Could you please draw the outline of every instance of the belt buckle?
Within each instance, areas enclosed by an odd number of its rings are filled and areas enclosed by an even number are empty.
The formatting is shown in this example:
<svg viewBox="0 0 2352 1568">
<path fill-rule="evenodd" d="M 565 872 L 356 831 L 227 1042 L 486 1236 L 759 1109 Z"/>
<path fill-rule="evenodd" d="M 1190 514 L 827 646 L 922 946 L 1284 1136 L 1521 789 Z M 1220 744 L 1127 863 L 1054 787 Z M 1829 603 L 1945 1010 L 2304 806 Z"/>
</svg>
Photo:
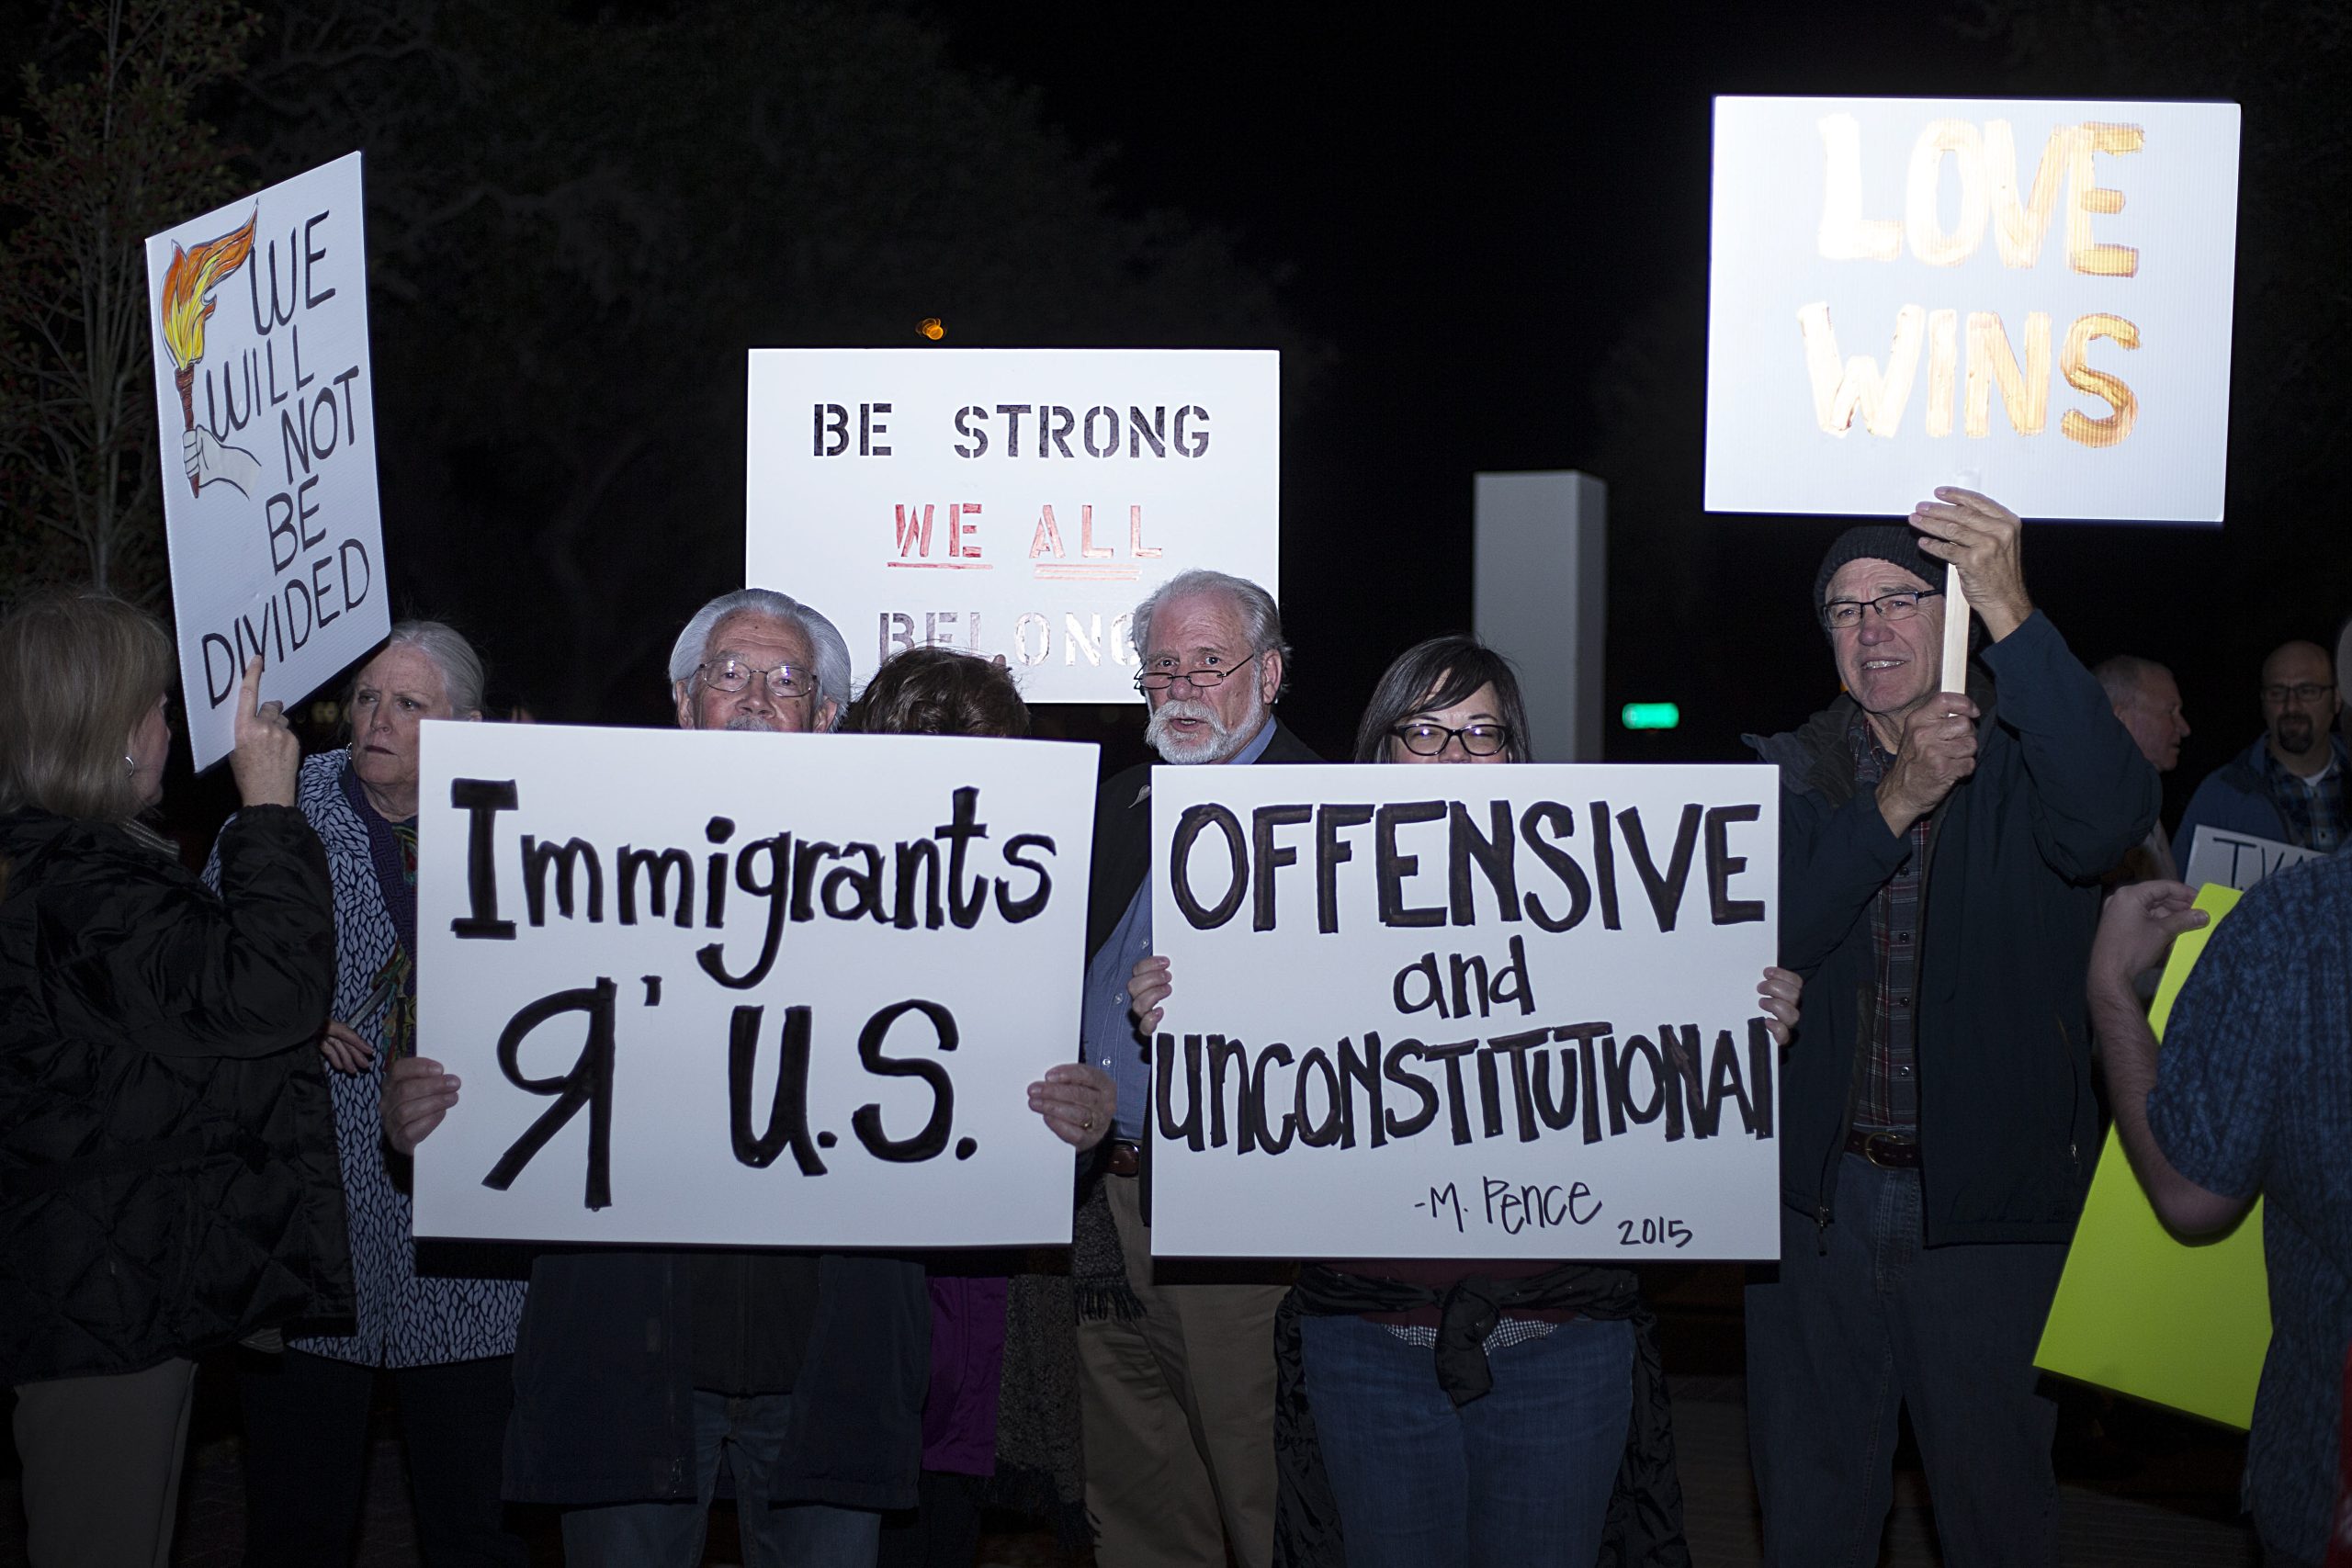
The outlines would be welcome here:
<svg viewBox="0 0 2352 1568">
<path fill-rule="evenodd" d="M 1883 1169 L 1907 1169 L 1917 1167 L 1917 1145 L 1897 1134 L 1879 1132 L 1867 1134 L 1863 1140 L 1863 1156 L 1870 1163 Z"/>
<path fill-rule="evenodd" d="M 1137 1145 L 1130 1140 L 1115 1139 L 1109 1142 L 1105 1157 L 1105 1169 L 1113 1176 L 1129 1178 L 1138 1176 L 1140 1168 L 1140 1152 Z"/>
</svg>

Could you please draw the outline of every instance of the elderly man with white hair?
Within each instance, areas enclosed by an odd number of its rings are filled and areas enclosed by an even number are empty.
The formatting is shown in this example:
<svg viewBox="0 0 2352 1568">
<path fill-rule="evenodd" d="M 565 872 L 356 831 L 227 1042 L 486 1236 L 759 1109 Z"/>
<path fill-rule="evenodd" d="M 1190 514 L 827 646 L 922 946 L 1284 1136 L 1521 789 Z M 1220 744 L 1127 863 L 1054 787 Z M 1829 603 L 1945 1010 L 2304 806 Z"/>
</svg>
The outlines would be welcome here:
<svg viewBox="0 0 2352 1568">
<path fill-rule="evenodd" d="M 1082 1306 L 1080 1343 L 1089 1510 L 1098 1525 L 1097 1560 L 1108 1568 L 1217 1566 L 1230 1554 L 1243 1568 L 1267 1568 L 1272 1553 L 1274 1487 L 1272 1321 L 1286 1281 L 1239 1269 L 1221 1276 L 1188 1264 L 1185 1283 L 1155 1279 L 1141 1157 L 1148 1096 L 1147 1049 L 1131 1011 L 1130 980 L 1152 952 L 1149 766 L 1120 773 L 1099 792 L 1089 911 L 1089 961 L 1081 1015 L 1085 1059 L 1117 1083 L 1114 1125 L 1079 1215 L 1073 1270 Z M 1289 656 L 1275 601 L 1255 583 L 1219 572 L 1191 570 L 1173 578 L 1136 609 L 1133 637 L 1141 660 L 1136 683 L 1151 709 L 1146 738 L 1165 762 L 1180 765 L 1304 762 L 1321 760 L 1272 716 Z"/>
<path fill-rule="evenodd" d="M 770 1250 L 556 1253 L 537 1259 L 514 1359 L 514 1409 L 505 1442 L 505 1490 L 510 1500 L 563 1505 L 566 1561 L 576 1568 L 686 1568 L 702 1562 L 707 1517 L 722 1458 L 730 1474 L 746 1564 L 824 1568 L 874 1568 L 883 1512 L 916 1505 L 931 1313 L 922 1263 L 870 1253 L 853 1256 Z M 678 637 L 669 670 L 679 728 L 823 734 L 847 708 L 852 667 L 846 644 L 828 618 L 780 592 L 753 588 L 723 594 L 702 608 Z M 391 1144 L 407 1153 L 457 1104 L 458 1083 L 435 1062 L 414 1057 L 395 1066 L 382 1120 Z M 1028 1089 L 1028 1100 L 1057 1135 L 1083 1149 L 1096 1142 L 1110 1105 L 1109 1086 L 1079 1064 L 1061 1063 Z"/>
<path fill-rule="evenodd" d="M 576 1568 L 685 1568 L 699 1562 L 722 1456 L 731 1475 L 746 1563 L 872 1568 L 882 1511 L 914 1504 L 929 1340 L 926 1281 L 920 1263 L 875 1255 L 671 1250 L 543 1255 L 536 1263 L 514 1361 L 514 1412 L 506 1436 L 505 1490 L 510 1500 L 564 1505 L 565 1560 Z M 669 673 L 680 728 L 821 733 L 831 729 L 847 705 L 852 668 L 846 644 L 828 618 L 782 593 L 752 587 L 719 596 L 698 611 L 676 639 Z M 394 1146 L 411 1150 L 457 1102 L 458 1084 L 434 1062 L 413 1058 L 399 1066 L 384 1120 Z"/>
</svg>

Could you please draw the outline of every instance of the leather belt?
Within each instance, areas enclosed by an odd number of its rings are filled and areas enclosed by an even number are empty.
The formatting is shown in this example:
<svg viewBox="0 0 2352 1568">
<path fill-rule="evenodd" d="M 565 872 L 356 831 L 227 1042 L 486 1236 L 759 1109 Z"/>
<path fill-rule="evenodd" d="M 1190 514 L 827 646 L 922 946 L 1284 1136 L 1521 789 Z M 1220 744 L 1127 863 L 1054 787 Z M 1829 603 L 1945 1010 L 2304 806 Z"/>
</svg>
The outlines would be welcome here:
<svg viewBox="0 0 2352 1568">
<path fill-rule="evenodd" d="M 1868 1133 L 1850 1129 L 1846 1140 L 1846 1152 L 1860 1156 L 1881 1168 L 1910 1170 L 1919 1169 L 1921 1163 L 1920 1146 L 1911 1135 L 1883 1132 Z"/>
<path fill-rule="evenodd" d="M 1141 1168 L 1141 1151 L 1138 1144 L 1130 1140 L 1113 1139 L 1105 1141 L 1103 1159 L 1105 1168 L 1110 1175 L 1127 1178 L 1137 1177 Z"/>
</svg>

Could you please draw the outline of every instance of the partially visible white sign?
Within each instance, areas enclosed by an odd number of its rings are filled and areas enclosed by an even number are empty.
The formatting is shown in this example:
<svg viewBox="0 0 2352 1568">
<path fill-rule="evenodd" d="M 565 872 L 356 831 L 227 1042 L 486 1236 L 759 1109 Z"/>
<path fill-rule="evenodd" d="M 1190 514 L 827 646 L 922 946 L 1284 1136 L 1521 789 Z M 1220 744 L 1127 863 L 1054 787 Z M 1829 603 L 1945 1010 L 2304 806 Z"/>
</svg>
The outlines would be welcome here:
<svg viewBox="0 0 2352 1568">
<path fill-rule="evenodd" d="M 1713 511 L 1895 515 L 1964 475 L 2028 517 L 2219 524 L 2223 512 L 2240 117 L 2234 104 L 1721 97 L 1715 101 L 1705 506 Z"/>
<path fill-rule="evenodd" d="M 1776 949 L 1778 783 L 1770 766 L 1532 765 L 1503 767 L 1159 767 L 1153 778 L 1154 948 L 1170 960 L 1173 992 L 1157 1035 L 1150 1121 L 1156 1254 L 1326 1258 L 1748 1259 L 1778 1257 L 1777 1053 L 1758 1006 L 1757 985 Z"/>
<path fill-rule="evenodd" d="M 750 355 L 747 582 L 788 587 L 842 627 L 861 681 L 895 650 L 940 644 L 1005 656 L 1030 702 L 1136 702 L 1129 614 L 1142 598 L 1179 570 L 1203 566 L 1246 577 L 1279 596 L 1279 361 L 1273 351 L 908 349 L 904 350 L 755 350 Z"/>
<path fill-rule="evenodd" d="M 2215 882 L 2244 892 L 2276 871 L 2313 859 L 2324 858 L 2324 852 L 2259 837 L 2199 824 L 2191 835 L 2190 851 L 2183 879 L 2194 886 Z"/>
<path fill-rule="evenodd" d="M 378 493 L 359 152 L 356 152 L 148 239 L 147 253 L 164 510 L 187 727 L 197 768 L 206 768 L 231 750 L 240 672 L 253 656 L 265 659 L 261 697 L 295 704 L 378 644 L 390 629 Z"/>
<path fill-rule="evenodd" d="M 1076 1052 L 1096 750 L 1091 745 L 954 738 L 815 736 L 435 723 L 424 728 L 419 836 L 419 1048 L 462 1078 L 462 1100 L 415 1157 L 415 1231 L 422 1235 L 596 1242 L 933 1247 L 1067 1243 L 1073 1155 L 1026 1106 L 1025 1085 Z"/>
</svg>

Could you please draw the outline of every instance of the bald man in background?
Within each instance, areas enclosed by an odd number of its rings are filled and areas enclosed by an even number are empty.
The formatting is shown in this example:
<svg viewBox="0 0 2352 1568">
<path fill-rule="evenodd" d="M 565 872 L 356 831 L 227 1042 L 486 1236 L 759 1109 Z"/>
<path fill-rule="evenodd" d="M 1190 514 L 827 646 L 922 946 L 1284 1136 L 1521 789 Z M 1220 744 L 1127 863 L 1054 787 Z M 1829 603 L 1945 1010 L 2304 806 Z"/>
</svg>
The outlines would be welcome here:
<svg viewBox="0 0 2352 1568">
<path fill-rule="evenodd" d="M 2180 744 L 2192 732 L 2184 716 L 2181 694 L 2172 672 L 2159 662 L 2132 655 L 2119 653 L 2092 669 L 2118 717 L 2124 725 L 2145 759 L 2162 775 L 2177 768 Z M 2177 880 L 2180 873 L 2160 818 L 2144 840 L 2127 855 L 2119 877 L 2120 881 Z"/>
</svg>

